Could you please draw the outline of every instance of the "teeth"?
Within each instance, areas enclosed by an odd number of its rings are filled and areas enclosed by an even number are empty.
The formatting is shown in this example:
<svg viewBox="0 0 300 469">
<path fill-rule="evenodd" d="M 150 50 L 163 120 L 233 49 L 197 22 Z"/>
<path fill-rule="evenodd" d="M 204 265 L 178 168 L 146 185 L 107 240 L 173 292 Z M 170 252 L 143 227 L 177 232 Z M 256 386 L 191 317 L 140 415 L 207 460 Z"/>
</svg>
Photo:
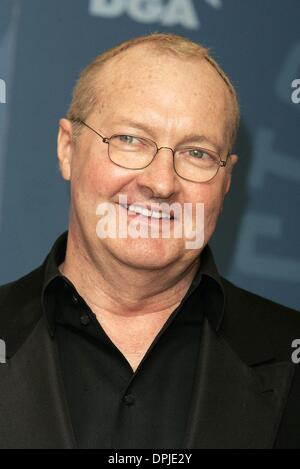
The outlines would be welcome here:
<svg viewBox="0 0 300 469">
<path fill-rule="evenodd" d="M 163 218 L 163 214 L 161 212 L 153 211 L 152 210 L 151 216 L 154 218 Z"/>
<path fill-rule="evenodd" d="M 151 216 L 151 211 L 146 208 L 143 208 L 139 206 L 131 205 L 128 208 L 129 211 L 132 212 L 138 213 L 148 217 Z"/>
<path fill-rule="evenodd" d="M 153 210 L 151 216 L 155 218 L 161 218 L 170 219 L 170 216 L 166 213 L 162 212 L 158 212 Z"/>
<path fill-rule="evenodd" d="M 156 218 L 159 219 L 159 218 L 170 219 L 170 218 L 169 214 L 163 212 L 155 211 L 157 210 L 152 210 L 152 211 L 146 208 L 136 205 L 132 204 L 133 205 L 127 206 L 128 211 L 138 213 L 143 215 L 143 216 Z"/>
</svg>

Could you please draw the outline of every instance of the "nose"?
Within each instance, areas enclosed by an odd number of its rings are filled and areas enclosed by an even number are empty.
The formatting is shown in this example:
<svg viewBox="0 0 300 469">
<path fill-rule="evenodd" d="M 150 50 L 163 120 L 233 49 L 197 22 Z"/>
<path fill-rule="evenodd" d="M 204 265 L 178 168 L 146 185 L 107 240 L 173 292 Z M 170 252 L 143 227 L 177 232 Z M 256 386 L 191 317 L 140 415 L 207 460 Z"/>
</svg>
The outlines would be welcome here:
<svg viewBox="0 0 300 469">
<path fill-rule="evenodd" d="M 174 193 L 178 191 L 179 183 L 177 174 L 175 173 L 173 159 L 173 152 L 171 148 L 167 147 L 160 147 L 151 164 L 142 170 L 137 177 L 137 182 L 141 187 L 148 188 L 151 192 L 150 197 L 170 198 Z"/>
</svg>

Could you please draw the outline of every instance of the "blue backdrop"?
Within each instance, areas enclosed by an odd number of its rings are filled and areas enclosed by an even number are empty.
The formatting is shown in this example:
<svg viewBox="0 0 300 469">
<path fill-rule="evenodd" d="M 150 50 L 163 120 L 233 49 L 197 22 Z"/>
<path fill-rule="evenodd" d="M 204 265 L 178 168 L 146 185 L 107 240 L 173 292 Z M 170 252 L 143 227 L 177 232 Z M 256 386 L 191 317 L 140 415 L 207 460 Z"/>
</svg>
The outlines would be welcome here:
<svg viewBox="0 0 300 469">
<path fill-rule="evenodd" d="M 235 171 L 231 192 L 226 201 L 221 219 L 211 243 L 220 272 L 235 284 L 291 307 L 300 309 L 300 244 L 299 240 L 300 174 L 300 101 L 300 0 L 44 0 L 0 0 L 0 283 L 10 281 L 31 270 L 42 262 L 57 235 L 66 229 L 68 216 L 68 185 L 60 178 L 56 156 L 56 139 L 58 119 L 64 115 L 71 98 L 71 90 L 80 71 L 91 59 L 106 49 L 128 38 L 154 31 L 168 31 L 178 33 L 205 44 L 231 77 L 239 94 L 242 116 L 242 123 L 237 144 L 239 163 Z"/>
</svg>

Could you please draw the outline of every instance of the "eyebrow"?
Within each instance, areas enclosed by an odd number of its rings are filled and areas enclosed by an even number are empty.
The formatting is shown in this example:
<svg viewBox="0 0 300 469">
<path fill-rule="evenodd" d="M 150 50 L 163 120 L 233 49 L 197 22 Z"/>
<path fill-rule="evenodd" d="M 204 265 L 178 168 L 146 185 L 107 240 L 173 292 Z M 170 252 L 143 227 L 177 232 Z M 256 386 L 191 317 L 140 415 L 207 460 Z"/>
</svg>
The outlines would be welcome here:
<svg viewBox="0 0 300 469">
<path fill-rule="evenodd" d="M 181 141 L 185 141 L 203 143 L 207 142 L 214 147 L 217 152 L 221 152 L 221 148 L 219 144 L 215 141 L 209 138 L 204 135 L 193 133 L 189 134 L 185 134 L 181 140 Z M 146 125 L 148 124 L 142 123 L 137 121 L 124 118 L 120 118 L 114 123 L 117 125 L 125 125 L 133 128 L 139 130 L 141 130 L 152 136 L 153 134 L 153 127 Z"/>
</svg>

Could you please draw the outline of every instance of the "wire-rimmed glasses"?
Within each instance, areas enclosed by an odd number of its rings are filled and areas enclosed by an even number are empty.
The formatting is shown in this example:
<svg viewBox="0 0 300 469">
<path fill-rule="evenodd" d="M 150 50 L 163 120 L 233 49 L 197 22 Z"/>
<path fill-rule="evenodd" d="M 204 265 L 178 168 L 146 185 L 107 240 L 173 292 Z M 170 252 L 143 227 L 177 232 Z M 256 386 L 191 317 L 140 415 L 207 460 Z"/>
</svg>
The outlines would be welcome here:
<svg viewBox="0 0 300 469">
<path fill-rule="evenodd" d="M 169 147 L 158 147 L 156 143 L 150 139 L 129 134 L 115 134 L 108 138 L 102 135 L 88 124 L 80 119 L 73 119 L 71 120 L 82 124 L 97 134 L 108 147 L 108 156 L 113 163 L 124 168 L 134 170 L 140 170 L 145 168 L 151 164 L 159 150 L 163 148 L 171 150 L 173 155 L 173 164 L 174 170 L 179 177 L 192 182 L 209 182 L 216 176 L 220 167 L 225 167 L 230 154 L 229 152 L 223 161 L 218 153 L 208 149 L 197 146 L 188 146 L 180 147 L 174 150 Z"/>
</svg>

